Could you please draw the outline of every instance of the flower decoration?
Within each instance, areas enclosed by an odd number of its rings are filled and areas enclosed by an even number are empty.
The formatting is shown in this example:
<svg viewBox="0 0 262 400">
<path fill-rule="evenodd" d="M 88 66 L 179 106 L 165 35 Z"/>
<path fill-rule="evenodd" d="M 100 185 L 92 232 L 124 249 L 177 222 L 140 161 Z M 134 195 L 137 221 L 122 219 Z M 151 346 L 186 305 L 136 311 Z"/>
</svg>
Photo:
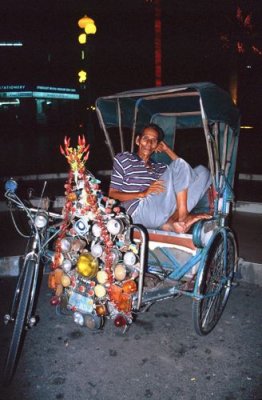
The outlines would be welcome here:
<svg viewBox="0 0 262 400">
<path fill-rule="evenodd" d="M 132 322 L 132 312 L 133 296 L 137 291 L 136 279 L 140 270 L 138 244 L 132 242 L 130 238 L 130 220 L 128 215 L 120 209 L 115 200 L 111 199 L 103 194 L 100 188 L 100 183 L 85 166 L 89 153 L 89 148 L 84 137 L 78 137 L 78 144 L 76 148 L 70 147 L 70 138 L 64 137 L 64 148 L 60 145 L 60 151 L 66 158 L 70 166 L 68 177 L 65 187 L 65 203 L 62 211 L 63 219 L 58 237 L 55 244 L 55 249 L 49 277 L 49 286 L 53 293 L 51 304 L 65 308 L 73 312 L 73 319 L 77 324 L 96 329 L 102 327 L 105 318 L 113 319 L 116 326 L 126 326 Z M 122 320 L 121 324 L 116 322 Z"/>
</svg>

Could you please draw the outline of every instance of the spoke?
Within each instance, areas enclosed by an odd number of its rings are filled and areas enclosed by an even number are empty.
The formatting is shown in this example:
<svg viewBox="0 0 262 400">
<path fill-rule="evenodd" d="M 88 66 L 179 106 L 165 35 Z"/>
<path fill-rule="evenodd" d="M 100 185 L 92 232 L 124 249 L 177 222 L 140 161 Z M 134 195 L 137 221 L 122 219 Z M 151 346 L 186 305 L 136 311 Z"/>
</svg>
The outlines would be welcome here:
<svg viewBox="0 0 262 400">
<path fill-rule="evenodd" d="M 210 249 L 206 264 L 202 282 L 200 282 L 200 292 L 204 298 L 198 302 L 196 302 L 193 309 L 194 313 L 194 320 L 196 331 L 201 335 L 209 333 L 214 327 L 217 324 L 226 304 L 231 288 L 231 282 L 234 274 L 235 258 L 236 257 L 234 235 L 230 232 L 220 232 L 214 241 Z"/>
</svg>

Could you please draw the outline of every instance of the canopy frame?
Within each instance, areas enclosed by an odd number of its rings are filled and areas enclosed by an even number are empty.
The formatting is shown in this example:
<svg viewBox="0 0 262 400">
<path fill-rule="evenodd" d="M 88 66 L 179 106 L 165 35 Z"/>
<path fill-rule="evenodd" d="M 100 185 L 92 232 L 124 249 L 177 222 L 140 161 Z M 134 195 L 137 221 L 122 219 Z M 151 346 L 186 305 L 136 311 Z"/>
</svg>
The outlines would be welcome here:
<svg viewBox="0 0 262 400">
<path fill-rule="evenodd" d="M 175 131 L 181 122 L 188 128 L 202 127 L 204 133 L 208 156 L 208 160 L 214 187 L 218 195 L 217 210 L 228 213 L 228 202 L 233 200 L 233 188 L 240 123 L 240 116 L 238 110 L 232 101 L 228 93 L 212 83 L 207 82 L 156 88 L 142 89 L 118 93 L 114 95 L 98 98 L 96 102 L 96 110 L 99 122 L 105 136 L 106 142 L 113 161 L 115 150 L 111 139 L 110 128 L 118 128 L 119 132 L 120 151 L 134 151 L 135 137 L 142 127 L 158 118 L 168 121 L 175 126 L 170 126 L 171 138 L 175 136 Z M 130 142 L 128 144 L 124 131 L 125 127 L 129 129 Z"/>
</svg>

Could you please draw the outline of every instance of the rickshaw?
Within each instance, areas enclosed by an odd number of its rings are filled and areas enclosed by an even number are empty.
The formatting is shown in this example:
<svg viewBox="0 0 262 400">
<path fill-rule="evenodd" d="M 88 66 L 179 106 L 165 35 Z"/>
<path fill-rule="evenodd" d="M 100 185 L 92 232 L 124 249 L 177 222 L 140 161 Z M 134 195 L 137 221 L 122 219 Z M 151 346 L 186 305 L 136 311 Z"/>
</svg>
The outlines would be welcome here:
<svg viewBox="0 0 262 400">
<path fill-rule="evenodd" d="M 240 124 L 240 115 L 229 94 L 213 83 L 202 82 L 198 83 L 133 90 L 98 98 L 96 102 L 96 110 L 100 126 L 105 134 L 105 141 L 113 161 L 116 152 L 134 151 L 136 134 L 148 123 L 155 123 L 165 131 L 165 140 L 171 148 L 175 148 L 178 131 L 183 142 L 188 144 L 188 137 L 193 138 L 191 152 L 196 152 L 193 146 L 202 139 L 202 144 L 207 150 L 207 164 L 212 176 L 212 183 L 208 196 L 200 202 L 192 212 L 212 212 L 213 216 L 211 220 L 199 220 L 187 234 L 181 234 L 154 229 L 146 229 L 141 226 L 133 226 L 133 239 L 141 243 L 141 250 L 138 292 L 133 297 L 133 308 L 137 311 L 145 310 L 157 301 L 184 294 L 192 298 L 192 312 L 195 331 L 200 335 L 206 335 L 216 326 L 226 305 L 231 289 L 238 262 L 236 238 L 228 223 L 234 199 L 233 189 Z M 160 154 L 156 154 L 156 159 L 167 163 L 170 161 Z"/>
<path fill-rule="evenodd" d="M 69 138 L 65 138 L 64 145 L 60 149 L 70 165 L 65 194 L 65 203 L 61 214 L 49 212 L 49 201 L 43 196 L 45 185 L 35 207 L 28 204 L 17 195 L 17 183 L 11 178 L 5 184 L 5 196 L 8 201 L 13 221 L 18 233 L 22 234 L 15 221 L 13 212 L 15 208 L 25 212 L 31 233 L 25 236 L 28 240 L 10 311 L 4 317 L 5 323 L 13 327 L 4 370 L 4 383 L 10 385 L 18 360 L 26 331 L 38 322 L 35 313 L 42 268 L 50 265 L 48 284 L 53 293 L 49 303 L 57 308 L 58 313 L 72 313 L 74 322 L 92 330 L 101 329 L 106 319 L 111 319 L 116 327 L 123 327 L 125 332 L 140 312 L 146 312 L 155 302 L 185 295 L 193 299 L 193 321 L 196 332 L 200 335 L 206 335 L 215 327 L 227 303 L 238 261 L 236 238 L 228 225 L 233 199 L 233 188 L 239 131 L 239 113 L 227 93 L 211 83 L 196 83 L 185 85 L 160 87 L 130 91 L 96 99 L 96 111 L 113 161 L 115 151 L 134 150 L 136 133 L 147 123 L 152 122 L 162 127 L 165 133 L 165 139 L 172 148 L 177 147 L 177 136 L 180 131 L 188 144 L 189 131 L 201 146 L 207 148 L 207 161 L 212 177 L 212 184 L 208 192 L 209 196 L 201 200 L 193 212 L 212 211 L 212 219 L 197 221 L 190 232 L 184 234 L 150 229 L 134 223 L 128 214 L 112 199 L 104 194 L 100 188 L 100 182 L 85 166 L 90 149 L 84 137 L 79 137 L 76 149 L 71 147 Z M 193 143 L 190 139 L 191 152 L 198 154 Z"/>
</svg>

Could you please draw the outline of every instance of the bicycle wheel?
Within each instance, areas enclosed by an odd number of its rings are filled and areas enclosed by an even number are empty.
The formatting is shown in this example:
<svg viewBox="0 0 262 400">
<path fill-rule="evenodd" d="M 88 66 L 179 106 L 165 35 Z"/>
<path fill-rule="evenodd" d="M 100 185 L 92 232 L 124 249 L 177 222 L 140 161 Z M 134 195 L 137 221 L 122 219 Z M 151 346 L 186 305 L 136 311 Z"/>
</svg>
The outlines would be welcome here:
<svg viewBox="0 0 262 400">
<path fill-rule="evenodd" d="M 204 266 L 197 282 L 197 294 L 205 297 L 199 299 L 193 299 L 193 306 L 192 310 L 193 314 L 193 322 L 195 330 L 199 335 L 205 335 L 211 332 L 218 322 L 226 305 L 230 292 L 235 270 L 237 259 L 237 249 L 235 239 L 233 233 L 228 229 L 224 229 L 216 235 L 206 255 L 204 262 Z"/>
<path fill-rule="evenodd" d="M 27 312 L 30 302 L 30 297 L 35 268 L 35 261 L 31 260 L 28 260 L 25 265 L 23 271 L 23 276 L 19 278 L 18 285 L 15 294 L 16 298 L 12 308 L 16 307 L 16 310 L 13 310 L 14 323 L 13 328 L 12 334 L 9 346 L 6 360 L 4 368 L 3 379 L 4 384 L 7 385 L 11 382 L 18 361 L 19 355 L 21 351 L 22 345 L 22 341 L 25 333 L 25 329 L 27 322 L 26 318 L 27 316 Z"/>
</svg>

